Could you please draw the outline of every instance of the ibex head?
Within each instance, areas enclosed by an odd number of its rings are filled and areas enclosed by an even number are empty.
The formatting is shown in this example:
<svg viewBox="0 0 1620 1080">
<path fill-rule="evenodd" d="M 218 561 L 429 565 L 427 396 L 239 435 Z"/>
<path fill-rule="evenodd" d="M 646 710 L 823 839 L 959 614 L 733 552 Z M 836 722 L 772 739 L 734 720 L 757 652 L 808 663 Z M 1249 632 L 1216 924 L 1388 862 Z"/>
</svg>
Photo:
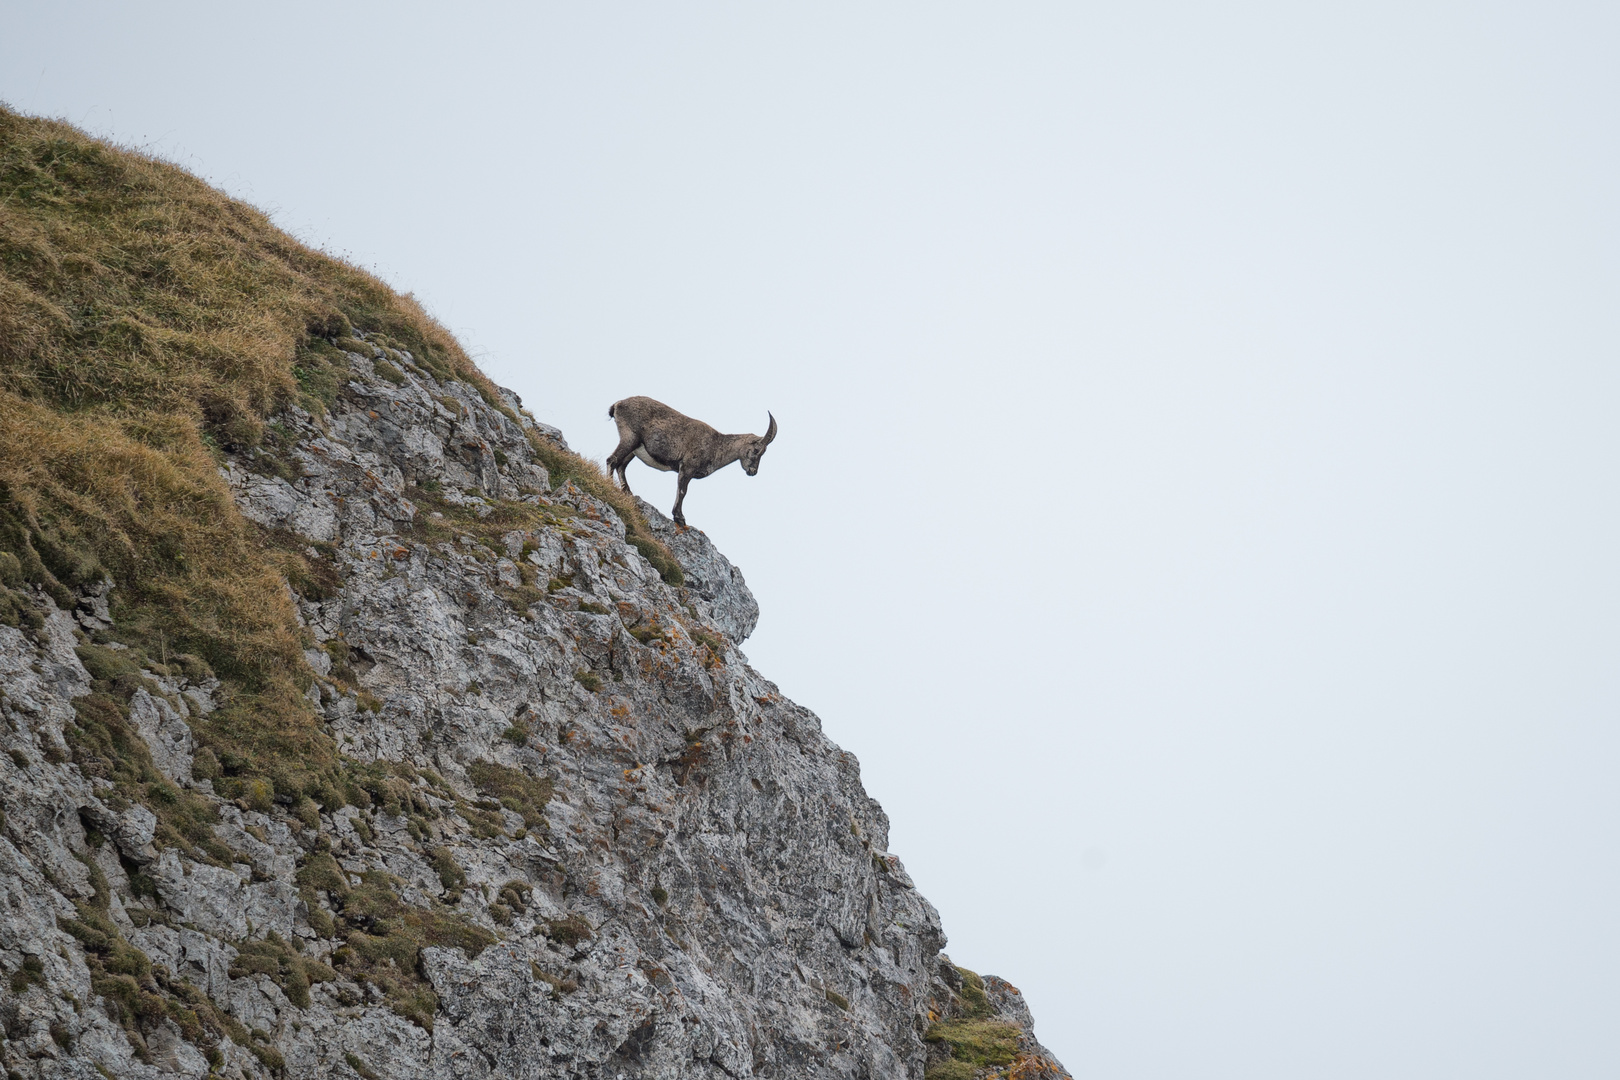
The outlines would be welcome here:
<svg viewBox="0 0 1620 1080">
<path fill-rule="evenodd" d="M 747 475 L 752 476 L 756 475 L 759 468 L 760 460 L 767 447 L 774 439 L 777 433 L 777 424 L 773 415 L 768 412 L 769 426 L 764 436 L 754 438 L 744 450 L 740 458 L 742 466 Z"/>
</svg>

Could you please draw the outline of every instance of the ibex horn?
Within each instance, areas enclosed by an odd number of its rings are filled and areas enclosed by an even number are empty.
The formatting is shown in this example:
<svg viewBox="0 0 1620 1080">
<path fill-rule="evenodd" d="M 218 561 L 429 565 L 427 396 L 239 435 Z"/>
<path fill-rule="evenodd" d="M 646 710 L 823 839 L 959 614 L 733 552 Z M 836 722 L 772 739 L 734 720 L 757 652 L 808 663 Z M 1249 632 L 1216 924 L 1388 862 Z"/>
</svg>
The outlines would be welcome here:
<svg viewBox="0 0 1620 1080">
<path fill-rule="evenodd" d="M 767 445 L 776 438 L 777 430 L 777 424 L 773 415 L 768 412 L 769 422 L 769 426 L 764 438 Z"/>
</svg>

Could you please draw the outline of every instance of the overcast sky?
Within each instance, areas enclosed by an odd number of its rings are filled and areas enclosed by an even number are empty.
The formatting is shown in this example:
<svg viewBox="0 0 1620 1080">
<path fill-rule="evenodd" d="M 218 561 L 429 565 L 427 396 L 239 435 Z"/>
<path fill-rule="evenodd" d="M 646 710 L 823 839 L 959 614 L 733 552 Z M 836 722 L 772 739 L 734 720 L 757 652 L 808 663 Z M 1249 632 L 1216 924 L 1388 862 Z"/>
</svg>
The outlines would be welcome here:
<svg viewBox="0 0 1620 1080">
<path fill-rule="evenodd" d="M 0 0 L 0 100 L 162 154 L 265 209 L 283 226 L 413 292 L 537 413 L 598 459 L 614 446 L 608 403 L 646 393 L 732 432 L 782 427 L 756 478 L 735 469 L 693 484 L 685 510 L 745 572 L 764 612 L 749 657 L 862 760 L 865 783 L 893 819 L 892 847 L 942 914 L 955 961 L 1024 988 L 1044 1041 L 1087 1080 L 1600 1078 L 1620 1076 L 1620 363 L 1620 6 L 1596 3 L 1082 4 L 94 4 Z M 668 509 L 674 483 L 634 464 L 632 486 Z"/>
</svg>

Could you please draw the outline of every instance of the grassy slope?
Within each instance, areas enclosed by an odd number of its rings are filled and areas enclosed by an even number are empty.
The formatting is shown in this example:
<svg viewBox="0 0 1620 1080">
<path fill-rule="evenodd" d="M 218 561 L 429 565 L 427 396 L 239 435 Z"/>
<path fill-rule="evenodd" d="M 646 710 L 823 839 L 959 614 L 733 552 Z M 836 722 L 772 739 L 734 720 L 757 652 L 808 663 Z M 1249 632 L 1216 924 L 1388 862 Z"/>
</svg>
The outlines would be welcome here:
<svg viewBox="0 0 1620 1080">
<path fill-rule="evenodd" d="M 238 515 L 217 467 L 221 450 L 246 451 L 266 438 L 266 418 L 294 401 L 319 415 L 332 378 L 325 341 L 358 326 L 380 342 L 408 350 L 438 377 L 465 380 L 506 411 L 457 343 L 416 304 L 368 274 L 290 239 L 260 213 L 167 163 L 91 139 L 68 125 L 0 109 L 0 584 L 0 620 L 16 624 L 37 618 L 22 592 L 37 585 L 68 607 L 75 587 L 113 576 L 115 637 L 156 661 L 209 665 L 225 683 L 228 705 L 197 732 L 231 771 L 326 804 L 341 800 L 347 783 L 331 742 L 302 696 L 310 677 L 302 655 L 303 635 L 284 583 L 311 577 L 297 545 L 276 545 Z M 536 436 L 535 449 L 556 480 L 569 477 L 616 507 L 637 545 L 673 580 L 680 569 L 650 535 L 631 502 L 611 487 L 596 466 Z"/>
</svg>

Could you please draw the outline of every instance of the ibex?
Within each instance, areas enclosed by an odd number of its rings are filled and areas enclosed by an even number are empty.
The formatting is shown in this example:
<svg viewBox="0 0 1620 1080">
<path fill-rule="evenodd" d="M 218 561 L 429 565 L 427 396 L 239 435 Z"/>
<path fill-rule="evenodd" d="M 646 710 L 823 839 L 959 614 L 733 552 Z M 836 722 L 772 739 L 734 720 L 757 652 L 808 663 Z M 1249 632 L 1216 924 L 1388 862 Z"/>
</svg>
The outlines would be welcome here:
<svg viewBox="0 0 1620 1080">
<path fill-rule="evenodd" d="M 705 477 L 739 459 L 748 476 L 756 475 L 762 455 L 777 433 L 777 423 L 768 412 L 769 428 L 763 437 L 750 434 L 726 435 L 649 397 L 637 396 L 617 401 L 607 412 L 617 425 L 620 442 L 607 461 L 610 476 L 616 473 L 623 491 L 630 493 L 625 471 L 633 457 L 660 471 L 678 471 L 678 494 L 671 516 L 676 523 L 686 526 L 682 505 L 690 480 Z"/>
</svg>

